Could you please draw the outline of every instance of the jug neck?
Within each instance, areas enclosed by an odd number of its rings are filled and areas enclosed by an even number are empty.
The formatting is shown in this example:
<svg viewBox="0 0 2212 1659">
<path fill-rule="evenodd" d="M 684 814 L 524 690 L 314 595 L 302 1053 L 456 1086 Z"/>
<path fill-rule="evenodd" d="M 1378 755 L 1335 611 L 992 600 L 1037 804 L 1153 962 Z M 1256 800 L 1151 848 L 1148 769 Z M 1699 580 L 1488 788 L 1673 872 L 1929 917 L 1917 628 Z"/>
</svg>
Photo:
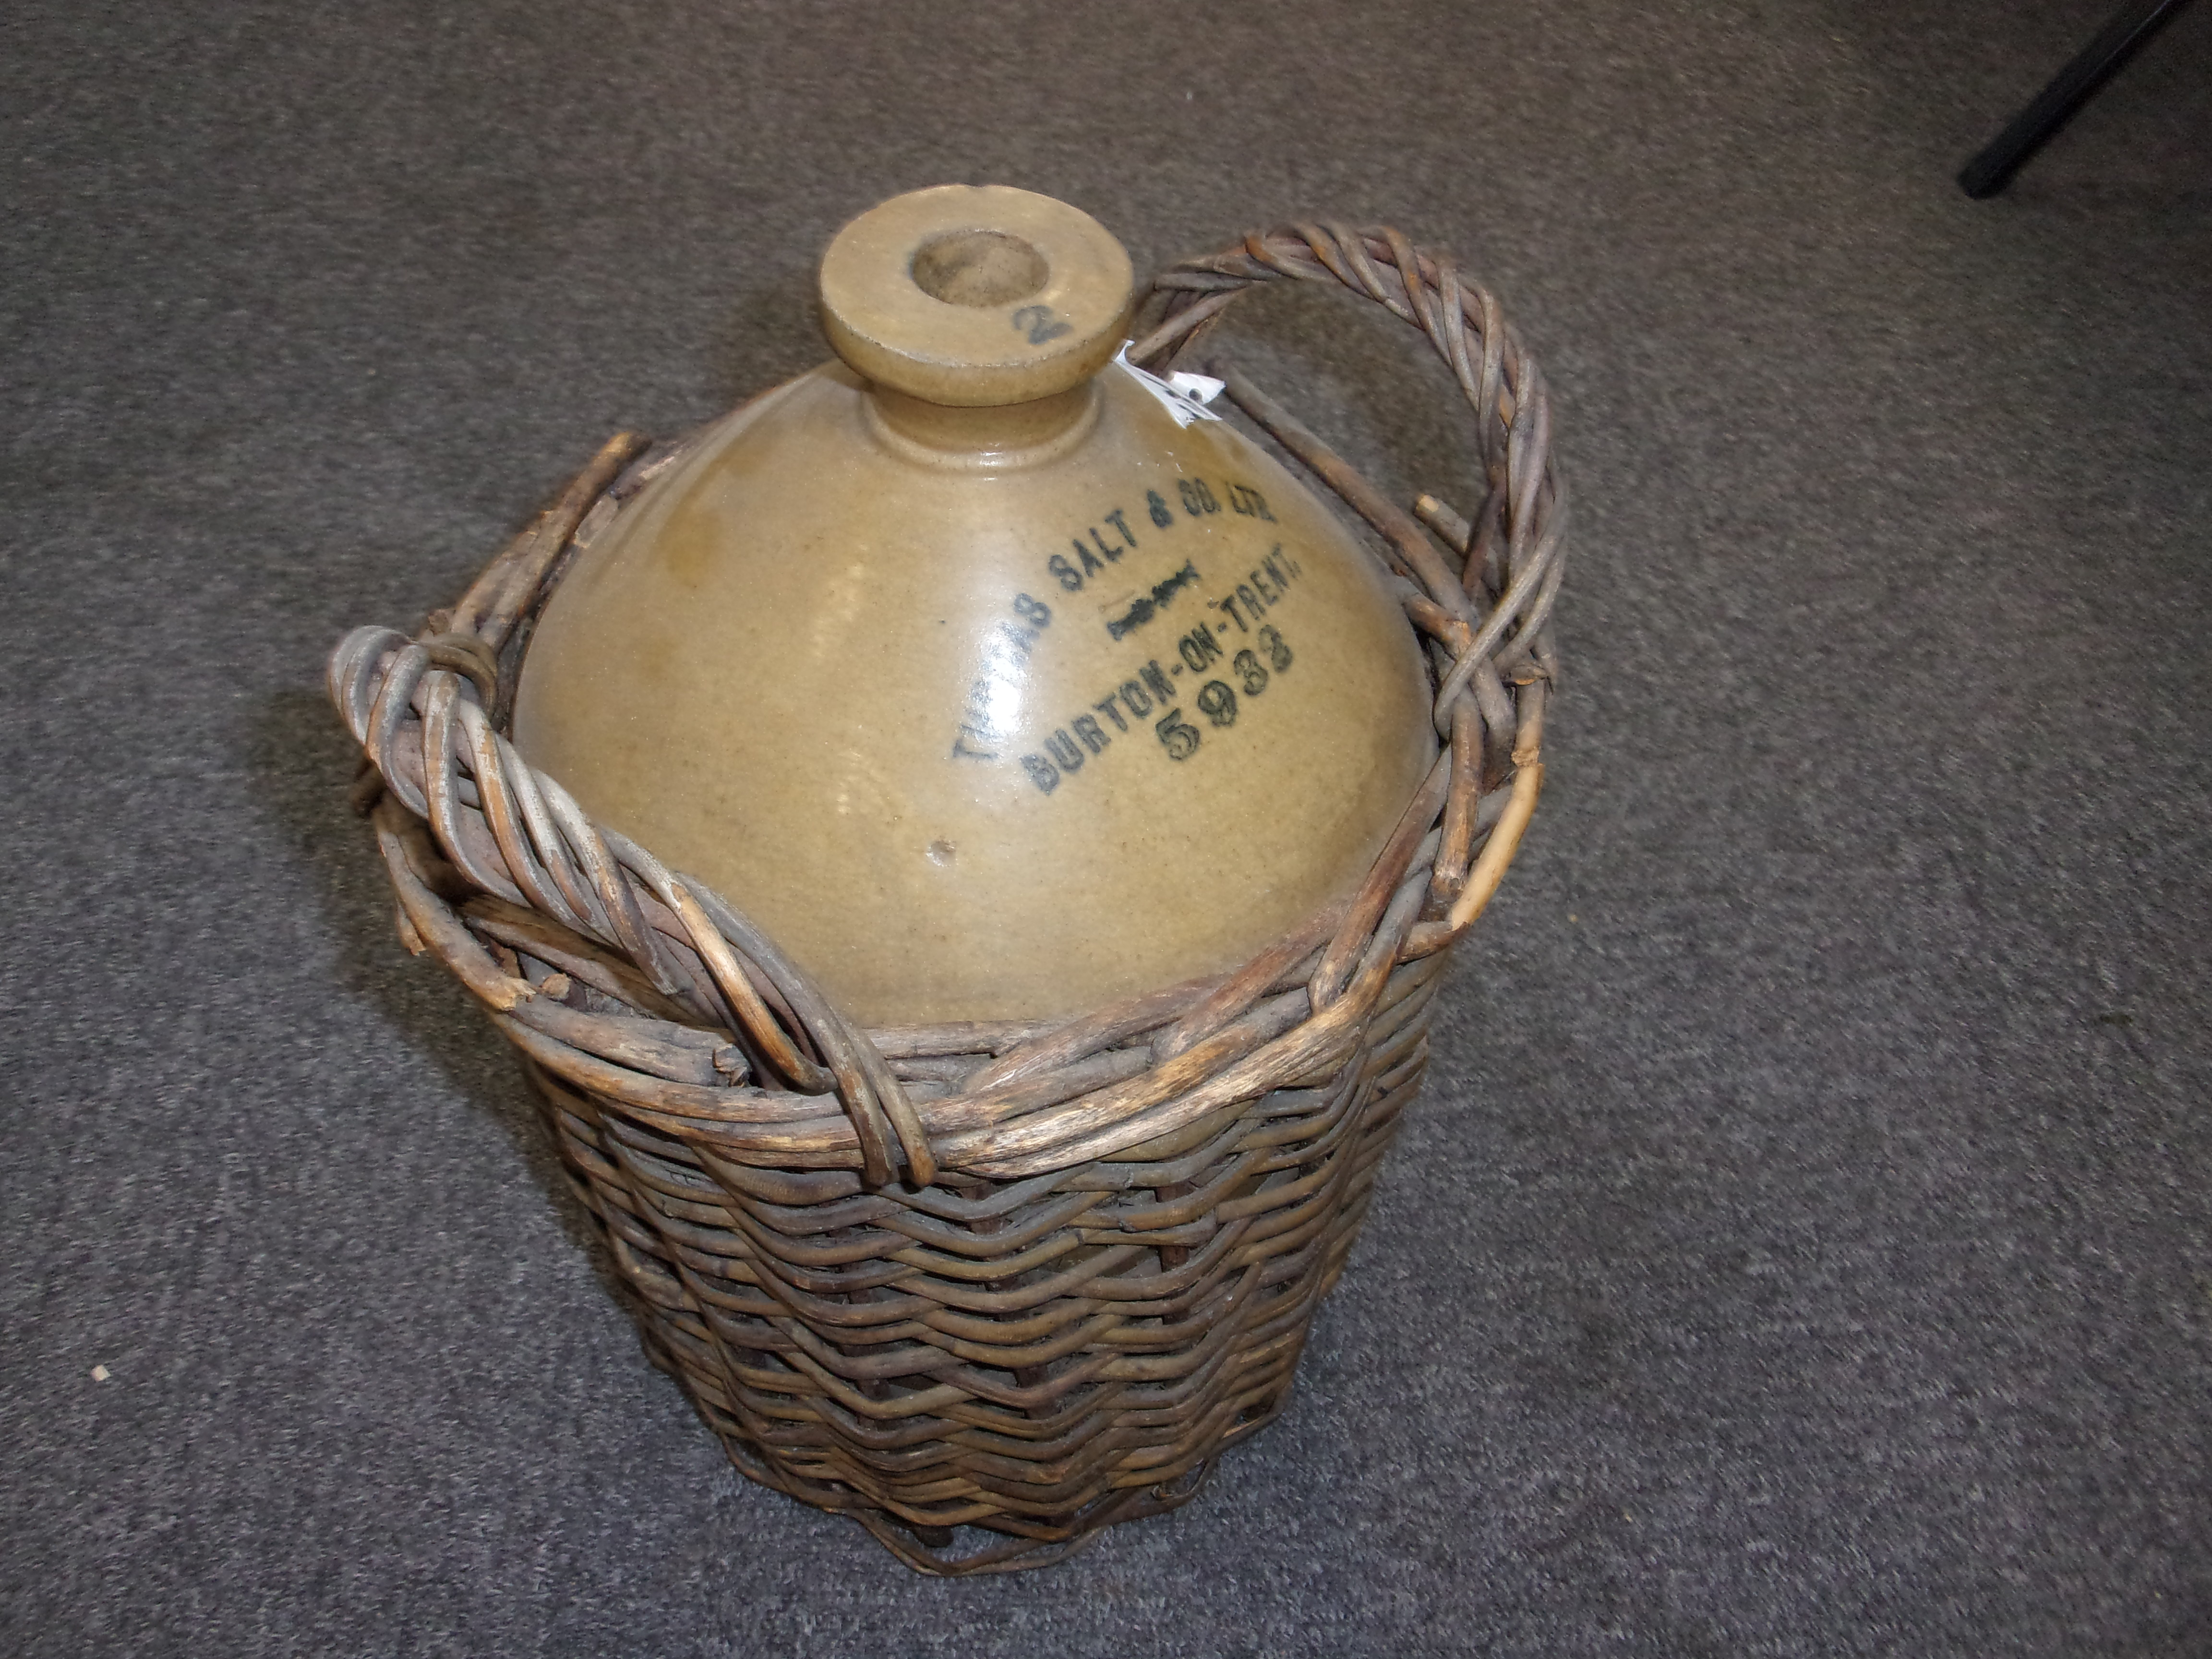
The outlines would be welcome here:
<svg viewBox="0 0 2212 1659">
<path fill-rule="evenodd" d="M 880 384 L 870 384 L 863 397 L 864 415 L 872 436 L 884 447 L 909 462 L 936 469 L 967 472 L 1016 470 L 1054 459 L 1080 445 L 1097 424 L 1102 398 L 1096 378 L 1044 397 L 1018 403 L 964 407 L 933 403 Z"/>
</svg>

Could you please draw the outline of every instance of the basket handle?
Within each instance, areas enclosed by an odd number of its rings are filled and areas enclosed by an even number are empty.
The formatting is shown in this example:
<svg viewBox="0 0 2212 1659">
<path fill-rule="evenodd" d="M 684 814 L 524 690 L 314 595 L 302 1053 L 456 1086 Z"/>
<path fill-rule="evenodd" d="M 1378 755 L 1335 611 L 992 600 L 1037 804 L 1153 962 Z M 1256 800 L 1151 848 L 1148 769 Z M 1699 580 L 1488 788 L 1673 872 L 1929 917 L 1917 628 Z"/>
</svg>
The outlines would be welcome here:
<svg viewBox="0 0 2212 1659">
<path fill-rule="evenodd" d="M 1401 954 L 1410 959 L 1449 945 L 1480 915 L 1513 857 L 1541 789 L 1541 730 L 1547 695 L 1559 671 L 1547 624 L 1565 572 L 1565 492 L 1552 454 L 1550 401 L 1543 376 L 1488 289 L 1464 279 L 1449 255 L 1418 249 L 1397 230 L 1304 222 L 1254 234 L 1217 253 L 1180 262 L 1158 274 L 1139 312 L 1141 336 L 1127 356 L 1161 375 L 1193 352 L 1239 296 L 1263 283 L 1286 280 L 1336 284 L 1419 330 L 1452 374 L 1472 419 L 1482 466 L 1479 510 L 1470 521 L 1432 495 L 1418 497 L 1411 514 L 1395 504 L 1235 368 L 1214 365 L 1233 401 L 1378 532 L 1401 605 L 1442 657 L 1432 718 L 1453 758 L 1431 893 L 1443 916 L 1415 925 Z M 1483 799 L 1510 778 L 1513 788 L 1502 801 Z"/>
<path fill-rule="evenodd" d="M 832 1094 L 854 1128 L 866 1183 L 880 1188 L 897 1175 L 894 1147 L 916 1186 L 933 1183 L 939 1166 L 918 1112 L 878 1050 L 757 927 L 705 884 L 670 871 L 622 834 L 592 821 L 553 778 L 530 767 L 492 724 L 482 678 L 486 659 L 497 659 L 503 691 L 519 659 L 500 642 L 536 599 L 507 583 L 543 579 L 568 544 L 565 533 L 551 553 L 532 547 L 496 563 L 473 586 L 457 615 L 434 617 L 421 640 L 375 626 L 356 629 L 337 646 L 328 667 L 331 696 L 362 748 L 368 767 L 356 803 L 385 814 L 396 807 L 428 824 L 439 849 L 471 888 L 540 914 L 626 957 L 659 995 L 708 1026 L 729 1022 L 745 1035 L 752 1055 L 802 1094 Z M 465 927 L 433 920 L 443 896 L 418 879 L 408 930 L 498 1011 L 511 1013 L 541 994 L 539 987 L 491 971 Z M 402 839 L 387 833 L 389 861 Z M 586 492 L 586 510 L 605 492 Z"/>
</svg>

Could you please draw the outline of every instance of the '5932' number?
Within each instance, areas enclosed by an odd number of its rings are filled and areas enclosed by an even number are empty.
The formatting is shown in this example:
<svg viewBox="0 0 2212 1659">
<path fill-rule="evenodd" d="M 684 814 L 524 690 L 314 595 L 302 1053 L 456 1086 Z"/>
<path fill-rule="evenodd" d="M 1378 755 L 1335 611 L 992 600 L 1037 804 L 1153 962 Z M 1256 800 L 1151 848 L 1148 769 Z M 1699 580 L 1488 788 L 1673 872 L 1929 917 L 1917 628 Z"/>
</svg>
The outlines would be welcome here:
<svg viewBox="0 0 2212 1659">
<path fill-rule="evenodd" d="M 1249 648 L 1239 651 L 1231 662 L 1247 698 L 1259 696 L 1267 689 L 1272 675 L 1285 672 L 1293 660 L 1292 653 L 1278 629 L 1267 624 L 1256 630 L 1257 652 Z M 1200 748 L 1202 736 L 1198 727 L 1185 719 L 1182 707 L 1169 709 L 1154 725 L 1156 735 L 1171 759 L 1179 762 L 1189 758 Z M 1217 730 L 1234 725 L 1238 714 L 1238 694 L 1225 681 L 1212 678 L 1200 686 L 1195 699 L 1197 708 Z"/>
</svg>

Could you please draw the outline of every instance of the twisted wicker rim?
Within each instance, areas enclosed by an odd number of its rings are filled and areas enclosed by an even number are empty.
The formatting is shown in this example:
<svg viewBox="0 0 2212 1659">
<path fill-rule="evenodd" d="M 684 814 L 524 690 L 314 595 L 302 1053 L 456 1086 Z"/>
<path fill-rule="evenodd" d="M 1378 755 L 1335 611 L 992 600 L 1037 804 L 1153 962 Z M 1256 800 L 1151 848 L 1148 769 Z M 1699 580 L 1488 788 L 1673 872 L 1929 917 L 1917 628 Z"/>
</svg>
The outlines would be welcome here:
<svg viewBox="0 0 2212 1659">
<path fill-rule="evenodd" d="M 1564 570 L 1565 495 L 1550 455 L 1550 402 L 1540 374 L 1487 291 L 1395 232 L 1299 223 L 1169 268 L 1151 286 L 1132 359 L 1165 370 L 1190 352 L 1241 293 L 1273 280 L 1335 283 L 1423 331 L 1471 407 L 1485 477 L 1473 521 L 1428 495 L 1402 511 L 1232 368 L 1223 371 L 1231 398 L 1378 532 L 1393 591 L 1428 646 L 1442 752 L 1358 891 L 1231 973 L 1140 994 L 1071 1020 L 859 1029 L 737 906 L 585 813 L 556 780 L 526 765 L 504 735 L 515 682 L 537 617 L 573 559 L 683 447 L 639 465 L 644 440 L 620 434 L 469 588 L 415 639 L 386 627 L 356 629 L 331 654 L 328 689 L 368 761 L 357 800 L 372 816 L 396 893 L 403 942 L 438 957 L 529 1058 L 574 1086 L 620 1098 L 642 1121 L 740 1163 L 789 1170 L 856 1171 L 860 1183 L 931 1188 L 944 1170 L 1012 1183 L 1165 1141 L 1216 1114 L 1336 1065 L 1357 1043 L 1396 965 L 1449 947 L 1480 916 L 1516 850 L 1541 787 L 1540 735 L 1553 661 L 1547 627 Z M 928 1060 L 960 1055 L 977 1062 L 944 1084 L 912 1076 Z M 572 1006 L 577 981 L 636 1012 L 622 1016 Z M 520 953 L 559 970 L 532 981 Z"/>
</svg>

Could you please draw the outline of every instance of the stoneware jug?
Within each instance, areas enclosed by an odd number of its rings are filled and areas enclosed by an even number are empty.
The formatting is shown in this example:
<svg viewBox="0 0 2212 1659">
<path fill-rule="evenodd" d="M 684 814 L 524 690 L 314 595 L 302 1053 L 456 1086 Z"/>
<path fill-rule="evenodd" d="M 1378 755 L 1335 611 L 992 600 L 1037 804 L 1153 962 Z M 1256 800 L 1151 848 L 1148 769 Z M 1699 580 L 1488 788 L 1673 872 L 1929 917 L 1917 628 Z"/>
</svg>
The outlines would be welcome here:
<svg viewBox="0 0 2212 1659">
<path fill-rule="evenodd" d="M 1013 188 L 952 185 L 896 198 L 847 225 L 821 262 L 821 317 L 839 359 L 759 398 L 711 428 L 576 563 L 548 606 L 524 668 L 514 727 L 522 756 L 562 781 L 587 811 L 738 902 L 844 1010 L 866 1026 L 1066 1016 L 1132 993 L 1232 969 L 1358 885 L 1435 757 L 1430 692 L 1416 639 L 1376 565 L 1320 501 L 1255 443 L 1115 360 L 1133 301 L 1130 260 L 1099 223 L 1072 206 Z"/>
</svg>

